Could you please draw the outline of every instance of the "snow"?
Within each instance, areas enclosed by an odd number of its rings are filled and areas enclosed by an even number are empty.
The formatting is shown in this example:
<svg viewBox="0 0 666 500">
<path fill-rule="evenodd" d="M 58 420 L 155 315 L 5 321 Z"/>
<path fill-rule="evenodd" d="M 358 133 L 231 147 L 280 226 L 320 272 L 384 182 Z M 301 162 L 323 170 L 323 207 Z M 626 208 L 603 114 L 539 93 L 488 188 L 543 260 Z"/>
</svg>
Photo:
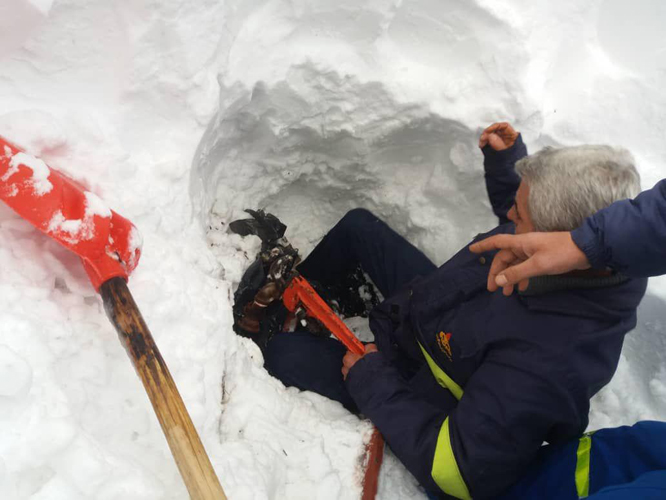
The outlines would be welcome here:
<svg viewBox="0 0 666 500">
<path fill-rule="evenodd" d="M 32 370 L 22 357 L 7 347 L 3 346 L 0 349 L 0 398 L 8 400 L 12 398 L 21 398 L 27 395 L 31 385 L 32 375 Z"/>
<path fill-rule="evenodd" d="M 228 496 L 234 499 L 351 499 L 359 496 L 358 462 L 371 427 L 319 395 L 286 389 L 263 370 L 260 351 L 232 332 L 231 296 L 258 248 L 257 239 L 226 234 L 226 226 L 246 208 L 266 207 L 289 225 L 287 236 L 305 255 L 344 211 L 360 205 L 376 212 L 439 263 L 494 222 L 483 186 L 481 157 L 475 145 L 481 127 L 505 119 L 521 130 L 531 151 L 548 144 L 607 143 L 628 148 L 636 158 L 646 188 L 665 174 L 666 64 L 661 29 L 666 23 L 665 6 L 657 0 L 529 2 L 525 0 L 226 0 L 109 2 L 102 0 L 3 0 L 0 10 L 0 134 L 26 149 L 26 153 L 84 182 L 103 202 L 89 201 L 91 213 L 104 215 L 109 206 L 136 224 L 145 240 L 140 264 L 129 281 L 131 289 L 173 375 Z M 0 419 L 6 431 L 0 439 L 0 497 L 4 499 L 182 499 L 187 495 L 146 395 L 77 258 L 2 206 L 0 212 Z M 590 428 L 627 424 L 646 418 L 666 419 L 665 279 L 652 280 L 636 329 L 628 337 L 615 379 L 593 401 Z M 390 453 L 382 469 L 379 498 L 424 498 L 411 477 Z M 62 220 L 75 234 L 78 222 Z M 139 246 L 140 236 L 131 234 L 131 245 Z"/>
<path fill-rule="evenodd" d="M 49 233 L 65 232 L 70 234 L 72 243 L 82 239 L 91 239 L 93 235 L 92 231 L 92 227 L 81 238 L 79 235 L 83 225 L 83 219 L 66 219 L 60 210 L 54 214 L 54 215 L 49 223 L 48 228 Z"/>
<path fill-rule="evenodd" d="M 105 218 L 110 218 L 112 215 L 111 211 L 107 205 L 95 194 L 89 191 L 84 191 L 85 201 L 85 207 L 84 218 L 88 219 L 96 215 Z"/>
<path fill-rule="evenodd" d="M 81 241 L 89 240 L 95 237 L 95 216 L 106 218 L 111 218 L 112 214 L 107 205 L 96 195 L 88 191 L 84 191 L 85 207 L 83 218 L 79 219 L 67 219 L 59 209 L 51 219 L 47 227 L 47 232 L 71 244 L 75 244 Z M 139 245 L 137 248 L 137 230 L 133 228 L 130 238 L 131 253 L 134 255 L 135 250 L 140 247 L 140 235 L 138 241 Z"/>
<path fill-rule="evenodd" d="M 142 249 L 143 245 L 143 238 L 141 234 L 136 227 L 132 227 L 128 240 L 128 249 L 130 257 L 129 266 L 130 269 L 134 269 L 137 264 L 137 257 L 141 254 L 137 253 Z M 113 241 L 109 242 L 113 244 Z M 111 236 L 110 240 L 112 240 Z"/>
<path fill-rule="evenodd" d="M 22 152 L 11 156 L 9 163 L 9 168 L 0 179 L 3 182 L 10 180 L 12 176 L 18 172 L 21 165 L 32 170 L 32 175 L 30 181 L 34 191 L 37 196 L 41 196 L 51 191 L 54 187 L 49 180 L 50 170 L 43 160 Z M 4 154 L 7 156 L 7 149 Z"/>
</svg>

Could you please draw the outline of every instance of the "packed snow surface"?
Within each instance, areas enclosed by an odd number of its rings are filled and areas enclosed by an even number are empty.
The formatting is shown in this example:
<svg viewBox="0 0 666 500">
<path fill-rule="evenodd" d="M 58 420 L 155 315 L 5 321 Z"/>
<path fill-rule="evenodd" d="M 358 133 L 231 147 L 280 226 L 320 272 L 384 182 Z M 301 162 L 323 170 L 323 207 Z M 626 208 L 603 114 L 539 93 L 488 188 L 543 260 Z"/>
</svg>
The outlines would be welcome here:
<svg viewBox="0 0 666 500">
<path fill-rule="evenodd" d="M 476 234 L 495 225 L 484 190 L 481 155 L 475 145 L 480 129 L 497 120 L 512 121 L 533 151 L 546 144 L 608 143 L 629 148 L 637 159 L 645 188 L 665 176 L 666 68 L 666 4 L 658 0 L 608 0 L 544 2 L 521 0 L 142 0 L 4 0 L 0 5 L 0 134 L 25 148 L 25 153 L 67 173 L 105 201 L 90 204 L 91 213 L 103 214 L 107 205 L 134 222 L 144 236 L 142 261 L 130 280 L 131 289 L 173 375 L 224 488 L 231 499 L 355 499 L 360 493 L 359 461 L 371 427 L 319 395 L 288 389 L 265 373 L 258 348 L 232 333 L 232 292 L 258 248 L 257 240 L 227 234 L 225 226 L 246 208 L 266 208 L 288 223 L 288 238 L 306 254 L 333 223 L 352 207 L 369 207 L 440 264 Z M 0 205 L 0 499 L 183 499 L 187 495 L 146 395 L 77 258 Z M 628 336 L 617 375 L 594 400 L 590 428 L 634 423 L 640 419 L 666 419 L 665 281 L 652 280 L 636 329 Z M 388 453 L 381 477 L 379 498 L 423 498 L 423 493 L 396 459 Z"/>
</svg>

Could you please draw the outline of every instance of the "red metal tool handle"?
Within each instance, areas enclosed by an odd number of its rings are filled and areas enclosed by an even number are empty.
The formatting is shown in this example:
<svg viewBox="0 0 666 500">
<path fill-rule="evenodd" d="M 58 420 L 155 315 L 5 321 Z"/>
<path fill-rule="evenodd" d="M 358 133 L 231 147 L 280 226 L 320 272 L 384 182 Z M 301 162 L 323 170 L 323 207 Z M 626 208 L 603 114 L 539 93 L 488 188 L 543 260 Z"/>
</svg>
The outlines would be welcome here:
<svg viewBox="0 0 666 500">
<path fill-rule="evenodd" d="M 297 276 L 292 279 L 283 295 L 283 301 L 288 311 L 295 312 L 299 306 L 304 307 L 307 313 L 318 320 L 340 341 L 353 353 L 362 355 L 366 352 L 364 346 L 318 294 L 302 276 Z"/>
<path fill-rule="evenodd" d="M 364 346 L 303 277 L 297 276 L 292 279 L 283 295 L 283 302 L 286 308 L 293 313 L 300 307 L 304 307 L 307 313 L 318 320 L 340 341 L 352 352 L 361 355 L 365 352 Z M 362 500 L 374 500 L 377 492 L 379 471 L 383 460 L 384 440 L 378 429 L 375 428 L 366 449 L 365 472 L 363 481 Z"/>
</svg>

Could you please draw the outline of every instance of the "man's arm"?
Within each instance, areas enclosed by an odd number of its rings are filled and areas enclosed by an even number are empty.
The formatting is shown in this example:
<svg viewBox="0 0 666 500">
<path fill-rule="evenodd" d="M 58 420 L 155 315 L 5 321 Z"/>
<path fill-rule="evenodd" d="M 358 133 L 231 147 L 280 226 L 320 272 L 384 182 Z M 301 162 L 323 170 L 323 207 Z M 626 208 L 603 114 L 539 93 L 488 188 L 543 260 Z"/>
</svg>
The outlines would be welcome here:
<svg viewBox="0 0 666 500">
<path fill-rule="evenodd" d="M 507 214 L 514 203 L 515 195 L 520 183 L 520 178 L 516 173 L 514 167 L 516 162 L 527 155 L 527 149 L 520 134 L 507 123 L 496 123 L 485 129 L 480 138 L 479 145 L 484 155 L 485 180 L 488 194 L 493 210 L 502 224 L 508 223 Z"/>
<path fill-rule="evenodd" d="M 560 392 L 543 377 L 527 374 L 524 359 L 528 354 L 520 352 L 519 366 L 510 359 L 515 353 L 505 356 L 500 353 L 492 353 L 468 383 L 460 401 L 448 411 L 435 407 L 413 392 L 392 366 L 378 353 L 366 356 L 353 366 L 347 379 L 347 388 L 360 409 L 380 430 L 396 455 L 421 484 L 431 490 L 439 489 L 457 498 L 487 498 L 498 494 L 519 478 L 536 455 L 553 422 L 564 409 L 571 410 L 572 404 L 566 392 Z"/>
<path fill-rule="evenodd" d="M 617 202 L 586 219 L 582 226 L 571 233 L 573 241 L 585 254 L 592 267 L 609 267 L 633 277 L 645 277 L 666 274 L 666 178 L 649 190 L 642 193 L 633 200 L 625 200 Z"/>
<path fill-rule="evenodd" d="M 650 190 L 643 192 L 636 199 L 619 201 L 585 220 L 582 226 L 572 232 L 548 233 L 533 233 L 521 235 L 498 235 L 473 244 L 469 250 L 478 253 L 495 250 L 500 250 L 494 259 L 489 276 L 488 287 L 491 291 L 503 286 L 505 294 L 510 294 L 517 283 L 524 289 L 529 278 L 541 275 L 560 274 L 579 269 L 609 267 L 634 277 L 658 276 L 666 273 L 666 178 Z"/>
<path fill-rule="evenodd" d="M 398 458 L 426 489 L 437 492 L 438 486 L 431 475 L 432 463 L 439 431 L 448 414 L 426 401 L 410 388 L 407 382 L 379 351 L 364 356 L 351 367 L 346 378 L 346 387 L 362 413 L 369 418 L 380 431 Z"/>
</svg>

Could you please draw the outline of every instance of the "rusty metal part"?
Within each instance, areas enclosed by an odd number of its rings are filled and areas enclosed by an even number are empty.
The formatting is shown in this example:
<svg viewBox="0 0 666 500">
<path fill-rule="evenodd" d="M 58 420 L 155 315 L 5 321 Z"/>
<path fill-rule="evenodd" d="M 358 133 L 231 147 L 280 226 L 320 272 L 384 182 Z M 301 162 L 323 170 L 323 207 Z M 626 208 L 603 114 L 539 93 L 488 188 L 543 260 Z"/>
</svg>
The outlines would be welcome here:
<svg viewBox="0 0 666 500">
<path fill-rule="evenodd" d="M 243 315 L 239 322 L 239 326 L 250 333 L 258 333 L 260 330 L 260 325 L 265 315 L 267 307 L 282 296 L 282 289 L 276 282 L 270 281 L 258 291 L 253 301 L 246 304 L 243 310 Z"/>
</svg>

